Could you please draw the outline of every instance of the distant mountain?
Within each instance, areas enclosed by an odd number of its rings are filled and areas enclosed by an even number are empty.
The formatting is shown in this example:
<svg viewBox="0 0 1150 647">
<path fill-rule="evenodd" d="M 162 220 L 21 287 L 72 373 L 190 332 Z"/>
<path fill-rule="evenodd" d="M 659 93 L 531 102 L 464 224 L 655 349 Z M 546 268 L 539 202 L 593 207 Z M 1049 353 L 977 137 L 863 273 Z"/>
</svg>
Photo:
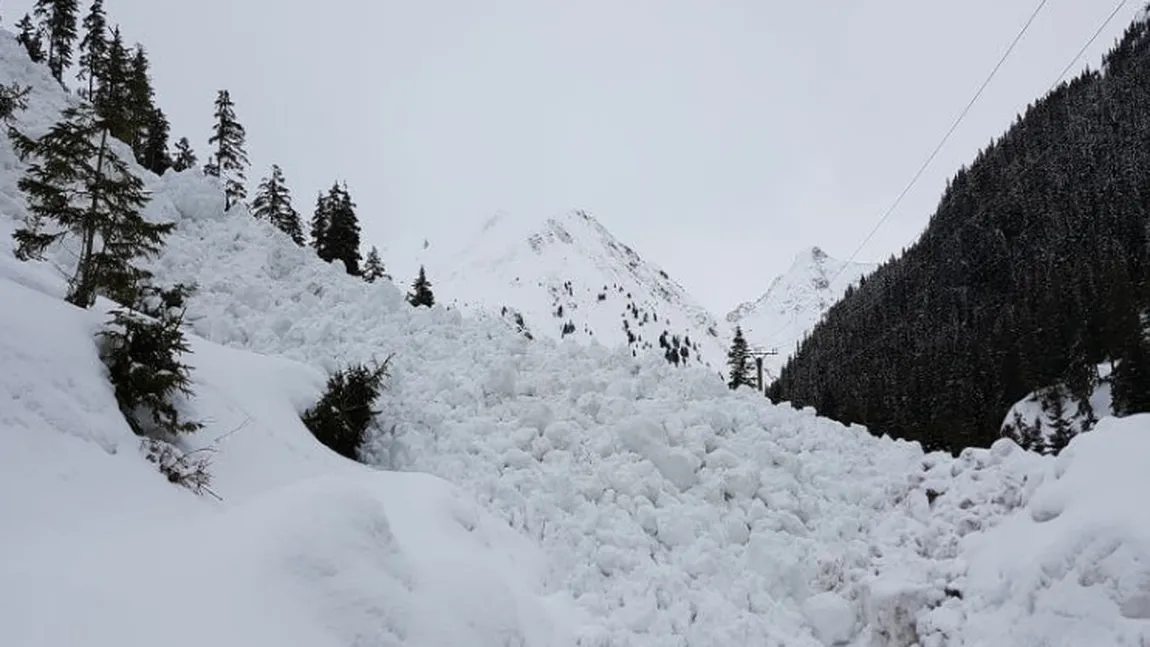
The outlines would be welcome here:
<svg viewBox="0 0 1150 647">
<path fill-rule="evenodd" d="M 876 267 L 872 264 L 847 262 L 832 258 L 818 247 L 813 247 L 798 254 L 789 270 L 775 278 L 766 292 L 755 301 L 743 303 L 726 315 L 729 330 L 740 325 L 750 345 L 779 350 L 780 355 L 768 357 L 764 364 L 771 376 L 775 376 L 788 356 L 793 352 L 795 343 L 814 327 L 830 307 L 841 298 L 846 289 Z"/>
<path fill-rule="evenodd" d="M 1101 70 L 1088 70 L 1033 103 L 1011 128 L 952 177 L 922 237 L 900 257 L 878 267 L 857 290 L 832 307 L 770 389 L 772 398 L 812 406 L 821 414 L 945 450 L 988 445 L 1000 438 L 1003 418 L 1020 399 L 1055 384 L 1064 384 L 1075 402 L 1090 403 L 1098 383 L 1097 364 L 1114 362 L 1111 386 L 1114 411 L 1124 414 L 1150 411 L 1150 343 L 1145 334 L 1150 301 L 1150 173 L 1150 45 L 1150 25 L 1139 19 L 1105 57 Z"/>
<path fill-rule="evenodd" d="M 470 312 L 490 312 L 502 317 L 526 334 L 588 343 L 594 340 L 608 347 L 629 346 L 635 354 L 656 351 L 675 364 L 708 366 L 722 371 L 726 350 L 719 325 L 708 311 L 699 305 L 664 270 L 640 257 L 638 253 L 615 237 L 592 216 L 582 211 L 574 211 L 540 222 L 527 222 L 502 214 L 489 219 L 460 253 L 438 259 L 428 270 L 438 302 Z"/>
</svg>

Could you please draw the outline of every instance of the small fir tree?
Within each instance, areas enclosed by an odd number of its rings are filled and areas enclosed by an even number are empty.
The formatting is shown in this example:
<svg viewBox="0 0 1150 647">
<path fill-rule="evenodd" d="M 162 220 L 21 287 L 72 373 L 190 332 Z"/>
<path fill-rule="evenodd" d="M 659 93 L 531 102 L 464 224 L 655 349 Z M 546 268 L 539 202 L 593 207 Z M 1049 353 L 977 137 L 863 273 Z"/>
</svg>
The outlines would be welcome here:
<svg viewBox="0 0 1150 647">
<path fill-rule="evenodd" d="M 380 279 L 384 279 L 390 281 L 392 277 L 387 273 L 381 259 L 377 248 L 372 245 L 365 260 L 363 272 L 363 279 L 371 284 Z"/>
<path fill-rule="evenodd" d="M 749 351 L 748 346 L 740 326 L 736 328 L 734 340 L 728 354 L 728 385 L 730 389 L 735 390 L 741 386 L 754 384 L 754 380 L 751 374 L 751 366 L 749 360 Z"/>
<path fill-rule="evenodd" d="M 330 190 L 327 199 L 327 225 L 324 235 L 323 258 L 329 262 L 339 260 L 344 263 L 348 274 L 355 276 L 360 275 L 360 228 L 355 211 L 356 204 L 352 202 L 346 184 L 341 185 L 337 183 Z"/>
<path fill-rule="evenodd" d="M 236 120 L 233 101 L 228 90 L 219 90 L 215 105 L 215 124 L 208 144 L 216 146 L 211 160 L 205 168 L 205 173 L 211 176 L 223 178 L 225 185 L 225 209 L 230 210 L 232 206 L 246 199 L 245 171 L 249 163 L 244 147 L 246 136 L 245 128 Z"/>
<path fill-rule="evenodd" d="M 292 205 L 290 191 L 286 185 L 281 168 L 273 163 L 270 176 L 263 179 L 260 183 L 250 209 L 254 217 L 268 221 L 286 234 L 299 246 L 303 246 L 305 242 L 303 236 L 300 217 Z"/>
<path fill-rule="evenodd" d="M 320 192 L 317 196 L 315 208 L 310 224 L 311 245 L 321 259 L 328 263 L 332 260 L 328 251 L 327 234 L 330 223 L 331 208 L 327 197 Z"/>
<path fill-rule="evenodd" d="M 14 233 L 17 257 L 25 260 L 39 257 L 49 245 L 69 235 L 75 236 L 80 244 L 76 268 L 67 297 L 68 302 L 84 308 L 92 306 L 99 293 L 123 303 L 130 303 L 147 273 L 131 265 L 136 257 L 158 254 L 164 237 L 175 225 L 148 223 L 140 214 L 150 198 L 141 180 L 129 172 L 127 164 L 108 148 L 108 125 L 86 104 L 65 109 L 61 120 L 39 139 L 34 140 L 11 128 L 9 135 L 21 159 L 34 159 L 18 183 L 28 202 L 29 219 L 25 226 Z"/>
<path fill-rule="evenodd" d="M 40 22 L 40 31 L 47 36 L 47 63 L 54 78 L 63 84 L 63 72 L 72 64 L 73 46 L 78 34 L 77 29 L 78 0 L 37 0 L 33 12 Z"/>
<path fill-rule="evenodd" d="M 412 292 L 407 295 L 408 302 L 414 307 L 425 306 L 431 308 L 434 304 L 435 300 L 431 289 L 432 285 L 430 281 L 426 278 L 425 269 L 421 266 L 417 277 L 412 286 Z"/>
<path fill-rule="evenodd" d="M 185 137 L 181 137 L 175 145 L 175 156 L 172 163 L 173 170 L 180 172 L 193 168 L 197 165 L 198 160 L 190 144 L 189 140 Z"/>
<path fill-rule="evenodd" d="M 31 90 L 30 86 L 21 88 L 16 82 L 9 85 L 0 85 L 0 122 L 6 123 L 10 121 L 17 111 L 21 111 L 27 108 L 27 98 Z"/>
<path fill-rule="evenodd" d="M 113 310 L 111 320 L 99 334 L 102 341 L 100 356 L 108 369 L 119 407 L 134 432 L 141 436 L 161 437 L 193 432 L 201 428 L 201 423 L 182 419 L 173 400 L 179 394 L 191 397 L 190 368 L 179 359 L 191 351 L 182 330 L 185 301 L 191 290 L 187 287 L 179 285 L 170 290 L 145 289 L 140 291 L 140 298 L 158 297 L 159 306 L 146 307 L 138 303 L 139 308 L 151 311 L 152 316 L 124 307 Z"/>
<path fill-rule="evenodd" d="M 97 85 L 102 82 L 103 72 L 107 64 L 109 44 L 107 36 L 108 27 L 103 4 L 103 0 L 93 0 L 88 13 L 85 17 L 82 24 L 84 34 L 79 45 L 79 69 L 77 77 L 79 81 L 87 83 L 87 89 L 81 91 L 82 95 L 90 100 L 95 97 Z"/>
<path fill-rule="evenodd" d="M 44 53 L 42 36 L 37 28 L 34 24 L 30 15 L 25 14 L 16 26 L 19 30 L 16 41 L 24 47 L 30 59 L 35 63 L 43 63 L 45 58 Z"/>
<path fill-rule="evenodd" d="M 359 460 L 359 452 L 378 412 L 372 409 L 381 392 L 391 358 L 389 356 L 383 363 L 370 366 L 354 364 L 329 376 L 325 392 L 317 404 L 303 414 L 302 421 L 319 441 L 337 453 L 352 460 Z"/>
</svg>

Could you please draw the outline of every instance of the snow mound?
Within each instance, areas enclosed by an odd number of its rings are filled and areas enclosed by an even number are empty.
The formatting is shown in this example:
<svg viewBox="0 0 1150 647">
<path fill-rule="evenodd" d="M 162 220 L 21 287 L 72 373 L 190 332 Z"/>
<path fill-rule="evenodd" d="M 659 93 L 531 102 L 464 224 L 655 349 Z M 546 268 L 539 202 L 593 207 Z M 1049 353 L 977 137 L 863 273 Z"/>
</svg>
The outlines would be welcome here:
<svg viewBox="0 0 1150 647">
<path fill-rule="evenodd" d="M 378 472 L 337 457 L 313 440 L 294 413 L 301 391 L 316 397 L 321 376 L 312 368 L 194 341 L 196 399 L 187 406 L 208 425 L 191 440 L 189 448 L 210 447 L 216 451 L 213 489 L 224 498 L 218 505 L 169 484 L 139 453 L 136 440 L 119 413 L 91 336 L 101 313 L 81 311 L 10 281 L 7 264 L 0 266 L 0 303 L 21 304 L 0 316 L 0 360 L 6 368 L 0 382 L 0 568 L 0 643 L 13 645 L 164 644 L 391 645 L 571 645 L 559 621 L 565 602 L 544 593 L 545 561 L 538 549 L 446 482 L 428 475 Z M 244 388 L 239 380 L 213 382 L 218 375 L 260 376 Z"/>
</svg>

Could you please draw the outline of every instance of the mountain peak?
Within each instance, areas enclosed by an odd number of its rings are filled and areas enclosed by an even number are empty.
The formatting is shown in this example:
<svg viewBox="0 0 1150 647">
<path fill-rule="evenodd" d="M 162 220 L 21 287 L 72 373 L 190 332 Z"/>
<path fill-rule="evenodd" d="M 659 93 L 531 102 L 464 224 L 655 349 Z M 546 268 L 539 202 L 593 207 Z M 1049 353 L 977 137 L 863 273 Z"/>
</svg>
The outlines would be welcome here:
<svg viewBox="0 0 1150 647">
<path fill-rule="evenodd" d="M 757 300 L 741 304 L 725 317 L 728 324 L 741 326 L 749 342 L 756 345 L 778 349 L 784 354 L 773 357 L 767 364 L 773 370 L 782 365 L 793 344 L 815 325 L 830 306 L 839 300 L 848 287 L 875 267 L 871 264 L 841 261 L 830 256 L 818 246 L 813 246 L 798 253 L 788 271 L 774 279 L 765 293 Z"/>
<path fill-rule="evenodd" d="M 529 334 L 630 348 L 637 357 L 640 352 L 658 352 L 674 363 L 721 365 L 724 351 L 715 319 L 662 269 L 642 258 L 633 248 L 616 238 L 599 220 L 586 211 L 574 209 L 534 222 L 500 213 L 488 220 L 464 250 L 447 261 L 436 288 L 442 300 L 466 310 L 490 312 L 509 319 L 510 325 Z"/>
</svg>

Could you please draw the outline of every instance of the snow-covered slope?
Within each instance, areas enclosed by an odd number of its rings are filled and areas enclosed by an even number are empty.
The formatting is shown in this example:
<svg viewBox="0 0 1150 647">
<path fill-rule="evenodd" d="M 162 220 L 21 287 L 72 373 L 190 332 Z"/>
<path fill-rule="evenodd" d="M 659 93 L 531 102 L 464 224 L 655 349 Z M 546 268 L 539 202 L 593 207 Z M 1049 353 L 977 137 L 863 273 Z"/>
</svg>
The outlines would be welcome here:
<svg viewBox="0 0 1150 647">
<path fill-rule="evenodd" d="M 767 349 L 777 349 L 780 355 L 767 357 L 764 365 L 774 377 L 793 351 L 795 343 L 814 327 L 829 308 L 842 297 L 848 287 L 876 267 L 871 264 L 841 261 L 830 257 L 817 246 L 798 254 L 789 270 L 774 279 L 766 292 L 756 301 L 743 303 L 725 316 L 730 328 L 741 326 L 749 343 Z"/>
<path fill-rule="evenodd" d="M 441 258 L 434 278 L 438 299 L 470 313 L 484 312 L 502 316 L 518 328 L 520 319 L 532 336 L 600 343 L 608 347 L 627 346 L 637 354 L 649 350 L 688 365 L 702 364 L 721 369 L 726 355 L 716 320 L 661 269 L 640 257 L 633 249 L 616 239 L 603 225 L 587 212 L 573 211 L 540 222 L 523 220 L 502 213 L 490 219 L 461 251 Z"/>
<path fill-rule="evenodd" d="M 409 308 L 394 285 L 368 285 L 320 262 L 241 210 L 224 215 L 219 187 L 192 172 L 147 178 L 155 196 L 148 215 L 179 223 L 154 271 L 162 283 L 195 279 L 200 289 L 191 301 L 196 397 L 186 406 L 209 425 L 190 442 L 217 448 L 215 488 L 224 502 L 199 499 L 163 481 L 137 453 L 95 356 L 90 334 L 100 317 L 60 303 L 69 254 L 58 250 L 50 263 L 16 263 L 8 236 L 21 214 L 11 150 L 0 139 L 0 367 L 0 634 L 0 644 L 54 647 L 153 644 L 572 646 L 1018 646 L 1143 645 L 1150 640 L 1150 519 L 1138 513 L 1150 481 L 1150 416 L 1104 421 L 1055 460 L 1021 452 L 1010 440 L 954 458 L 768 402 L 748 390 L 731 393 L 708 369 L 671 367 L 661 357 L 523 336 L 490 319 L 464 319 L 458 310 Z M 396 352 L 392 378 L 379 407 L 386 433 L 374 438 L 365 456 L 379 472 L 336 458 L 311 439 L 296 418 L 322 389 L 323 369 Z M 0 74 L 36 84 L 38 96 L 23 124 L 50 121 L 60 90 L 45 74 L 16 76 L 11 38 L 0 35 Z"/>
</svg>

